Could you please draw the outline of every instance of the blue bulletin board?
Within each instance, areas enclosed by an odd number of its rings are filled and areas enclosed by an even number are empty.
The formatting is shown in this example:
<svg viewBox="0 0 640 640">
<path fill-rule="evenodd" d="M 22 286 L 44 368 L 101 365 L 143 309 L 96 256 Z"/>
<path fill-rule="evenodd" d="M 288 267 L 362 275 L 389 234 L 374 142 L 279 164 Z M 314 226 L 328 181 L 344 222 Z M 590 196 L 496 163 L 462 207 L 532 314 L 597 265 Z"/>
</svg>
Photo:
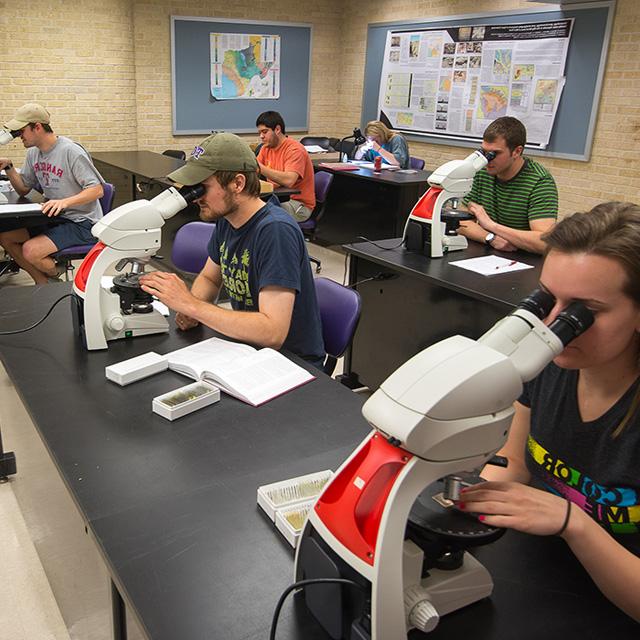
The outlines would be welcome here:
<svg viewBox="0 0 640 640">
<path fill-rule="evenodd" d="M 210 18 L 171 16 L 171 45 L 173 120 L 173 135 L 205 134 L 222 130 L 240 133 L 255 133 L 255 119 L 262 111 L 272 110 L 280 112 L 286 124 L 287 131 L 305 131 L 308 127 L 312 25 L 308 24 L 230 20 Z M 280 36 L 280 76 L 279 97 L 274 99 L 243 99 L 217 100 L 212 97 L 210 87 L 210 33 L 275 34 Z"/>
<path fill-rule="evenodd" d="M 549 143 L 545 149 L 527 150 L 530 154 L 586 161 L 590 155 L 615 7 L 615 0 L 603 0 L 579 5 L 567 5 L 562 8 L 544 8 L 483 14 L 453 16 L 442 18 L 370 24 L 368 29 L 367 48 L 362 109 L 362 125 L 371 120 L 379 119 L 378 101 L 387 32 L 400 30 L 439 29 L 469 25 L 493 25 L 526 23 L 573 18 L 574 22 L 565 69 L 566 82 Z M 442 136 L 406 132 L 405 136 L 412 141 L 468 147 L 474 143 L 460 141 Z"/>
</svg>

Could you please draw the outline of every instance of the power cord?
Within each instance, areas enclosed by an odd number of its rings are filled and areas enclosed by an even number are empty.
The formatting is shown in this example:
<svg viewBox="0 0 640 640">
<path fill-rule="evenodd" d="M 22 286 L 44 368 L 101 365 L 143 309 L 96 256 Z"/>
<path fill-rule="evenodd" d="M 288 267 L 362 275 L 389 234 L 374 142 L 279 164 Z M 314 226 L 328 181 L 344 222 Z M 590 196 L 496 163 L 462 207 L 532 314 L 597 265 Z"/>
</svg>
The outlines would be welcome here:
<svg viewBox="0 0 640 640">
<path fill-rule="evenodd" d="M 367 591 L 364 586 L 352 580 L 341 578 L 317 578 L 313 579 L 302 580 L 289 585 L 281 595 L 274 611 L 270 633 L 269 640 L 275 640 L 276 636 L 276 630 L 281 609 L 286 599 L 291 592 L 297 589 L 305 588 L 307 586 L 317 584 L 343 584 L 355 587 L 367 594 Z"/>
<path fill-rule="evenodd" d="M 398 244 L 390 246 L 384 246 L 378 243 L 363 236 L 357 236 L 355 240 L 362 240 L 371 244 L 383 250 L 391 250 L 399 248 L 403 245 L 404 241 L 404 236 Z"/>
<path fill-rule="evenodd" d="M 21 333 L 29 331 L 33 329 L 43 322 L 50 315 L 53 310 L 58 304 L 60 302 L 66 298 L 70 297 L 75 298 L 75 294 L 71 293 L 68 293 L 56 300 L 47 312 L 42 318 L 32 325 L 28 327 L 22 329 L 10 331 L 0 331 L 0 335 L 12 335 Z"/>
<path fill-rule="evenodd" d="M 357 236 L 354 241 L 361 240 L 369 243 L 383 250 L 391 250 L 399 248 L 403 245 L 404 241 L 404 235 L 398 244 L 390 246 L 384 246 L 363 236 Z M 345 257 L 343 271 L 343 286 L 348 286 L 346 285 L 347 273 L 347 262 L 349 254 L 345 252 Z M 359 284 L 372 280 L 379 279 L 386 279 L 392 276 L 387 276 L 387 278 L 378 278 L 376 275 L 375 277 L 367 279 L 349 286 L 349 288 L 353 288 Z"/>
</svg>

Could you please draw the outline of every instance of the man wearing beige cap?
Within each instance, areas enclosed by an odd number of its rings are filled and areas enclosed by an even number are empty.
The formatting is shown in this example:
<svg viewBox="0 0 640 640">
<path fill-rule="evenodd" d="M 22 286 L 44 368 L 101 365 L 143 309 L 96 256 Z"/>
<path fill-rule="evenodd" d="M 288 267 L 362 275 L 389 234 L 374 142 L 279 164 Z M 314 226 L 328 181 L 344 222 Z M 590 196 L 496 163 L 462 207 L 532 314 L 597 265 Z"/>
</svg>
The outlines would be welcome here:
<svg viewBox="0 0 640 640">
<path fill-rule="evenodd" d="M 34 189 L 42 192 L 46 199 L 42 207 L 43 225 L 0 233 L 0 243 L 19 266 L 27 271 L 37 284 L 43 284 L 58 275 L 57 265 L 51 255 L 69 246 L 95 243 L 96 239 L 91 234 L 91 226 L 103 216 L 99 201 L 103 194 L 103 179 L 93 165 L 87 152 L 78 144 L 68 138 L 56 135 L 50 125 L 50 113 L 39 104 L 29 103 L 18 109 L 13 118 L 4 124 L 3 128 L 20 137 L 27 151 L 22 170 L 18 172 L 9 158 L 0 157 L 0 169 L 4 169 L 16 193 L 24 196 Z"/>
<path fill-rule="evenodd" d="M 321 367 L 324 359 L 324 347 L 319 313 L 311 270 L 303 236 L 296 222 L 281 208 L 271 201 L 265 204 L 261 199 L 257 160 L 249 145 L 231 133 L 219 133 L 211 136 L 195 147 L 187 163 L 168 177 L 178 183 L 186 185 L 204 184 L 205 194 L 197 201 L 202 221 L 217 223 L 208 245 L 208 260 L 190 290 L 176 274 L 153 272 L 140 277 L 141 289 L 155 296 L 176 312 L 176 324 L 183 331 L 202 323 L 227 336 L 241 341 L 278 349 L 282 347 Z M 229 295 L 232 309 L 225 309 L 213 304 L 223 284 Z"/>
</svg>

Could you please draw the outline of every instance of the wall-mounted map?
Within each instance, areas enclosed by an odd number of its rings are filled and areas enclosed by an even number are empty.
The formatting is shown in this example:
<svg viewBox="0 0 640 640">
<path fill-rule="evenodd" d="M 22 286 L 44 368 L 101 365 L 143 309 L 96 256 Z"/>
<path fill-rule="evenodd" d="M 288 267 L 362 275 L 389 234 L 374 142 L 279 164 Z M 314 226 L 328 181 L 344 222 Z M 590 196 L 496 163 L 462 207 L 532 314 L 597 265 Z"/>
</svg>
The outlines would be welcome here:
<svg viewBox="0 0 640 640">
<path fill-rule="evenodd" d="M 280 35 L 241 34 L 231 33 L 210 33 L 211 72 L 210 76 L 211 94 L 216 100 L 245 99 L 270 99 L 279 98 L 280 86 Z"/>
</svg>

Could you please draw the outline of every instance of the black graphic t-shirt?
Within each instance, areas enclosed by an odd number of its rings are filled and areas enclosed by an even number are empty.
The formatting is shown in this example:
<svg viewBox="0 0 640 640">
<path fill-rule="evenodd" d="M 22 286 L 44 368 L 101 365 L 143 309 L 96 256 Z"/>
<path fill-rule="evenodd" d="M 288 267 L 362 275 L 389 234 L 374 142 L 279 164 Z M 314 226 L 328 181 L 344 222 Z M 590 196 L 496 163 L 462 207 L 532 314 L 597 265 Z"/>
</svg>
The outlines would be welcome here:
<svg viewBox="0 0 640 640">
<path fill-rule="evenodd" d="M 522 404 L 531 408 L 531 425 L 526 454 L 526 462 L 535 484 L 569 499 L 586 512 L 622 544 L 640 557 L 640 418 L 636 415 L 615 439 L 612 435 L 626 414 L 640 381 L 636 380 L 618 402 L 596 420 L 585 422 L 581 419 L 577 402 L 578 371 L 562 369 L 551 362 L 537 378 L 525 385 L 525 389 L 519 400 Z"/>
<path fill-rule="evenodd" d="M 295 290 L 296 295 L 289 332 L 282 347 L 308 360 L 316 362 L 324 358 L 324 346 L 319 312 L 309 260 L 303 236 L 296 222 L 281 208 L 269 202 L 241 227 L 236 229 L 224 218 L 218 221 L 207 250 L 213 262 L 220 265 L 224 285 L 230 297 L 233 310 L 258 311 L 258 298 L 260 290 L 269 286 L 279 286 Z"/>
</svg>

